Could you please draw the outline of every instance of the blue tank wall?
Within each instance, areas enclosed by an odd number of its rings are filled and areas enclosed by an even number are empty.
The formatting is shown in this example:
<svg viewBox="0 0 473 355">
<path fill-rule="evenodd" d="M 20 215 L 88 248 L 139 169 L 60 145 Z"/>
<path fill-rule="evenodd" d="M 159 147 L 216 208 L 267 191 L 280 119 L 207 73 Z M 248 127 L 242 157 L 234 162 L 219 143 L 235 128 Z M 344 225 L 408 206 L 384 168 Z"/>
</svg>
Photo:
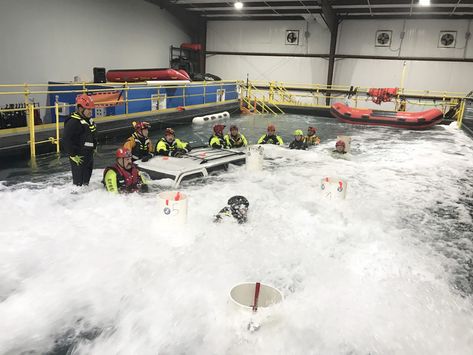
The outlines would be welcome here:
<svg viewBox="0 0 473 355">
<path fill-rule="evenodd" d="M 179 106 L 189 106 L 217 102 L 217 92 L 220 88 L 225 90 L 225 101 L 238 99 L 237 87 L 236 83 L 213 83 L 207 82 L 207 85 L 195 85 L 184 87 L 180 87 L 168 86 L 160 88 L 150 88 L 143 85 L 143 89 L 135 90 L 129 90 L 128 95 L 128 100 L 143 99 L 147 99 L 142 101 L 133 101 L 128 103 L 128 113 L 135 113 L 151 111 L 151 97 L 157 94 L 166 95 L 166 108 L 175 108 Z M 48 106 L 53 106 L 56 101 L 56 95 L 58 102 L 70 104 L 75 104 L 75 99 L 78 93 L 71 93 L 66 91 L 80 90 L 83 86 L 63 85 L 68 83 L 52 82 L 48 82 L 48 95 L 47 100 Z M 120 115 L 125 113 L 126 108 L 124 102 L 122 104 L 105 108 L 106 112 L 106 116 Z M 97 84 L 86 85 L 87 90 L 111 89 L 120 91 L 120 96 L 124 97 L 124 92 L 119 85 L 113 88 Z M 50 109 L 51 122 L 56 122 L 55 109 Z M 60 115 L 59 120 L 63 121 L 67 116 Z M 70 112 L 74 112 L 74 107 L 70 107 Z"/>
</svg>

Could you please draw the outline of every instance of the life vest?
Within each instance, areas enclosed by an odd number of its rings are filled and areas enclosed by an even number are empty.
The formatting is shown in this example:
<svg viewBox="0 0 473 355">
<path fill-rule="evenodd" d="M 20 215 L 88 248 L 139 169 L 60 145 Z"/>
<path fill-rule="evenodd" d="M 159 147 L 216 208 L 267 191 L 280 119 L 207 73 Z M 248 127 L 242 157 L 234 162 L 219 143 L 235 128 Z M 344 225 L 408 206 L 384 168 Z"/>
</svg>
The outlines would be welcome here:
<svg viewBox="0 0 473 355">
<path fill-rule="evenodd" d="M 112 170 L 116 173 L 117 177 L 117 187 L 120 192 L 135 192 L 139 190 L 139 183 L 141 183 L 141 178 L 138 170 L 133 163 L 131 170 L 129 171 L 123 168 L 117 164 L 112 167 L 107 167 L 104 172 L 102 182 L 105 186 L 105 177 L 108 171 Z"/>
<path fill-rule="evenodd" d="M 261 144 L 272 144 L 279 145 L 281 144 L 280 139 L 280 137 L 276 135 L 269 135 L 265 134 L 259 139 L 258 143 Z"/>
<path fill-rule="evenodd" d="M 228 134 L 224 137 L 226 137 L 226 142 L 229 147 L 233 147 L 238 148 L 244 146 L 245 144 L 243 137 L 241 134 L 238 134 L 236 138 L 235 138 L 230 134 Z"/>
<path fill-rule="evenodd" d="M 305 150 L 308 148 L 307 145 L 307 143 L 302 140 L 298 141 L 295 140 L 291 142 L 289 146 L 290 149 Z"/>
<path fill-rule="evenodd" d="M 387 102 L 391 101 L 393 97 L 397 95 L 398 88 L 370 88 L 367 95 L 371 97 L 373 102 L 377 104 L 381 104 L 383 102 Z"/>
<path fill-rule="evenodd" d="M 96 134 L 97 129 L 93 118 L 89 118 L 88 120 L 81 116 L 78 112 L 75 112 L 70 115 L 71 119 L 78 119 L 84 129 L 81 139 L 84 141 L 83 146 L 84 148 L 92 150 L 95 149 L 97 143 Z"/>
<path fill-rule="evenodd" d="M 132 155 L 134 160 L 136 160 L 140 159 L 149 154 L 149 149 L 150 141 L 148 137 L 139 136 L 135 131 L 132 136 L 135 142 L 135 146 L 132 149 Z"/>
<path fill-rule="evenodd" d="M 209 146 L 213 148 L 226 148 L 227 146 L 227 144 L 223 136 L 220 136 L 214 135 L 210 137 L 209 142 Z M 218 145 L 221 147 L 214 147 L 214 145 Z"/>
<path fill-rule="evenodd" d="M 320 143 L 320 138 L 316 135 L 315 134 L 310 136 L 308 135 L 304 137 L 304 142 L 305 142 L 309 145 L 315 145 Z"/>
</svg>

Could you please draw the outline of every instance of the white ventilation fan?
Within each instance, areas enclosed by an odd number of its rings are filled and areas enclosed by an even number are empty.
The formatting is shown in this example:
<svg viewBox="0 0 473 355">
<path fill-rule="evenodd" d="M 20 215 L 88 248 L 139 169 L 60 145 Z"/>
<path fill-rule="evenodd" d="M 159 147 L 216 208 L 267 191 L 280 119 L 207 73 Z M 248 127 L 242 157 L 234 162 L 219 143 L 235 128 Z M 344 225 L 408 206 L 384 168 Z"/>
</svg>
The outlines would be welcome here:
<svg viewBox="0 0 473 355">
<path fill-rule="evenodd" d="M 375 46 L 380 47 L 390 47 L 392 38 L 392 31 L 390 30 L 378 30 L 376 33 L 375 42 Z"/>
<path fill-rule="evenodd" d="M 439 38 L 438 47 L 441 48 L 455 48 L 456 39 L 457 31 L 440 31 Z"/>
</svg>

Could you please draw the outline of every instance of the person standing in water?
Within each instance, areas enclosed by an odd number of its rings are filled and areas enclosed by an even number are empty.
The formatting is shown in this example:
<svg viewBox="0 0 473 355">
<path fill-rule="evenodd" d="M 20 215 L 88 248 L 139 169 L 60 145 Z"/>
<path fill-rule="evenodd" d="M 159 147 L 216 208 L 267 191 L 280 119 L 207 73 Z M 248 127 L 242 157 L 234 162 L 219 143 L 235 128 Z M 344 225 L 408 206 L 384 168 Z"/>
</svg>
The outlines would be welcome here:
<svg viewBox="0 0 473 355">
<path fill-rule="evenodd" d="M 77 186 L 88 185 L 92 174 L 94 162 L 94 152 L 97 146 L 97 129 L 92 116 L 95 106 L 91 97 L 86 94 L 77 95 L 76 102 L 77 109 L 65 120 L 64 125 L 63 142 L 65 150 L 68 154 L 72 172 L 73 184 Z"/>
</svg>

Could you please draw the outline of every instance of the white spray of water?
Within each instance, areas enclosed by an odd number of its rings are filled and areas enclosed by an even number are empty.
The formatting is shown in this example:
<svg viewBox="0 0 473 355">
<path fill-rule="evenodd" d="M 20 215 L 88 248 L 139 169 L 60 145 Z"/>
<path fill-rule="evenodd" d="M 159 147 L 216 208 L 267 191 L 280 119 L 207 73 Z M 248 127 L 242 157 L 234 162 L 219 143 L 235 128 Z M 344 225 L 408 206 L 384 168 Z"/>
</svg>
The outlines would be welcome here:
<svg viewBox="0 0 473 355">
<path fill-rule="evenodd" d="M 163 225 L 157 220 L 156 194 L 116 196 L 104 192 L 99 182 L 101 171 L 95 171 L 91 187 L 82 189 L 54 184 L 58 175 L 42 183 L 0 187 L 3 209 L 0 245 L 0 354 L 43 353 L 52 348 L 55 340 L 72 329 L 76 332 L 101 329 L 99 337 L 77 343 L 75 354 L 244 354 L 471 354 L 473 347 L 473 308 L 471 297 L 454 289 L 456 269 L 473 249 L 466 233 L 463 243 L 451 245 L 443 237 L 443 221 L 431 217 L 438 204 L 447 201 L 458 210 L 456 223 L 473 224 L 466 208 L 460 201 L 463 191 L 458 179 L 473 169 L 471 141 L 452 126 L 418 134 L 418 139 L 404 142 L 401 137 L 392 138 L 386 130 L 362 131 L 354 139 L 352 154 L 339 159 L 330 154 L 335 141 L 330 141 L 310 151 L 291 151 L 277 147 L 265 147 L 265 170 L 249 174 L 244 167 L 231 167 L 229 171 L 209 178 L 206 184 L 187 184 L 181 190 L 190 196 L 188 225 Z M 253 315 L 235 311 L 228 303 L 228 293 L 232 286 L 243 281 L 262 281 L 281 289 L 285 298 L 283 303 Z M 246 225 L 212 223 L 212 218 L 231 195 L 244 194 L 250 201 L 249 221 Z M 347 200 L 330 202 L 320 195 L 320 180 L 326 176 L 341 177 L 349 182 Z M 248 332 L 246 326 L 251 318 L 262 323 L 258 332 Z M 454 259 L 442 252 L 444 246 L 454 250 Z"/>
</svg>

